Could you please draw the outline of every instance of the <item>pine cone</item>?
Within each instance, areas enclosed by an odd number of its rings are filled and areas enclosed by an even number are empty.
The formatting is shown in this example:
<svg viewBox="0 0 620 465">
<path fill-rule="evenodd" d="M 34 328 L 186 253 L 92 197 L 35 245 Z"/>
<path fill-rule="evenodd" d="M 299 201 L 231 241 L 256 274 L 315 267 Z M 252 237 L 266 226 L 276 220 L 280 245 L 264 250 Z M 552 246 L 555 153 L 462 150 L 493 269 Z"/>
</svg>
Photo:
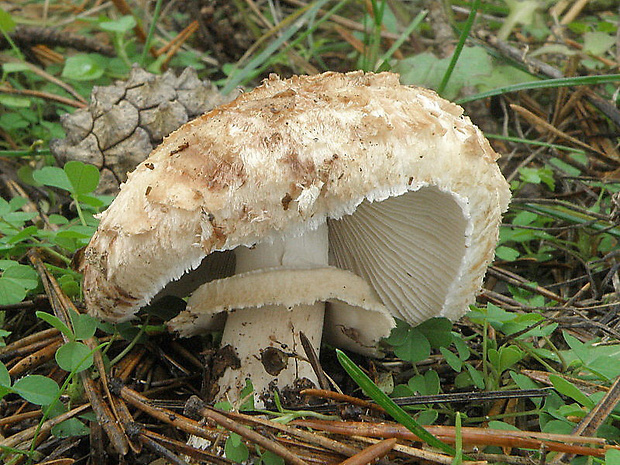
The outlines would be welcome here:
<svg viewBox="0 0 620 465">
<path fill-rule="evenodd" d="M 161 142 L 163 138 L 191 119 L 231 99 L 221 95 L 209 81 L 201 81 L 193 68 L 186 68 L 178 78 L 171 70 L 158 77 L 138 67 L 134 67 L 127 81 L 119 81 L 115 85 L 93 88 L 89 107 L 61 116 L 61 123 L 67 135 L 65 139 L 51 140 L 50 149 L 61 165 L 72 159 L 95 165 L 100 169 L 101 177 L 98 192 L 104 194 L 115 194 L 118 190 L 120 183 L 125 181 L 128 173 L 147 157 L 151 150 Z"/>
</svg>

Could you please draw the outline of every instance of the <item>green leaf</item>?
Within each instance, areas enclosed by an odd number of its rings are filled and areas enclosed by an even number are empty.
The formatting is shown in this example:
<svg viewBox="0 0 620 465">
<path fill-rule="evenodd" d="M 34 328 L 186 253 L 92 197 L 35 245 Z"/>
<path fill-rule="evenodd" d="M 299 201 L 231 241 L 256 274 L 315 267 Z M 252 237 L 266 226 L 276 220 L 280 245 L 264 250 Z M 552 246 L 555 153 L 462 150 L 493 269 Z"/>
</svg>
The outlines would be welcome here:
<svg viewBox="0 0 620 465">
<path fill-rule="evenodd" d="M 494 66 L 490 75 L 477 85 L 478 91 L 488 91 L 500 87 L 504 87 L 510 85 L 514 85 L 538 81 L 538 78 L 513 66 L 505 65 L 501 65 L 497 66 Z"/>
<path fill-rule="evenodd" d="M 56 187 L 71 192 L 72 188 L 72 185 L 65 171 L 58 167 L 47 166 L 35 171 L 32 174 L 33 178 L 39 183 L 47 186 Z"/>
<path fill-rule="evenodd" d="M 585 362 L 590 359 L 590 352 L 593 348 L 587 346 L 576 338 L 565 331 L 563 331 L 563 335 L 565 340 L 574 353 L 583 361 Z"/>
<path fill-rule="evenodd" d="M 393 398 L 406 397 L 410 397 L 415 395 L 415 392 L 414 392 L 410 389 L 408 385 L 402 384 L 400 384 L 395 386 L 390 396 Z"/>
<path fill-rule="evenodd" d="M 561 170 L 565 173 L 571 176 L 579 176 L 583 173 L 581 170 L 563 161 L 558 158 L 552 157 L 554 158 L 549 159 L 549 164 L 553 165 Z"/>
<path fill-rule="evenodd" d="M 86 205 L 96 208 L 98 208 L 106 206 L 105 202 L 99 197 L 91 195 L 84 194 L 80 194 L 76 196 L 80 203 Z M 98 179 L 97 182 L 98 185 Z"/>
<path fill-rule="evenodd" d="M 6 243 L 9 244 L 16 244 L 20 242 L 28 240 L 40 230 L 35 226 L 30 226 L 24 228 L 16 234 L 11 237 Z M 17 213 L 14 213 L 9 216 L 17 215 Z M 26 214 L 26 216 L 30 216 L 30 214 Z"/>
<path fill-rule="evenodd" d="M 506 347 L 502 347 L 498 350 L 494 349 L 489 349 L 488 354 L 488 359 L 498 372 L 498 373 L 502 373 L 523 358 L 522 352 L 516 346 L 508 346 Z"/>
<path fill-rule="evenodd" d="M 516 250 L 506 246 L 498 246 L 495 252 L 496 257 L 501 260 L 508 261 L 513 261 L 520 257 L 520 253 Z"/>
<path fill-rule="evenodd" d="M 5 365 L 1 362 L 0 363 L 0 386 L 5 387 L 10 387 L 11 385 L 11 378 L 9 373 Z"/>
<path fill-rule="evenodd" d="M 546 167 L 536 168 L 524 167 L 519 168 L 520 178 L 524 183 L 538 184 L 542 183 L 546 184 L 548 188 L 552 191 L 555 189 L 555 181 L 553 176 L 553 172 L 550 168 Z"/>
<path fill-rule="evenodd" d="M 61 75 L 63 78 L 67 78 L 79 81 L 88 81 L 97 79 L 103 75 L 104 69 L 93 56 L 85 54 L 77 54 L 79 55 L 74 55 L 67 58 Z"/>
<path fill-rule="evenodd" d="M 397 346 L 401 345 L 405 342 L 408 335 L 408 331 L 412 328 L 409 324 L 400 319 L 396 318 L 396 326 L 392 330 L 389 336 L 384 341 L 393 346 Z"/>
<path fill-rule="evenodd" d="M 537 384 L 528 377 L 522 374 L 512 371 L 508 373 L 512 379 L 517 385 L 521 390 L 540 388 Z M 529 400 L 535 404 L 537 408 L 541 408 L 543 398 L 539 397 L 529 397 Z"/>
<path fill-rule="evenodd" d="M 83 194 L 87 194 L 94 191 L 97 187 L 100 175 L 98 169 L 93 165 L 83 163 L 79 161 L 69 161 L 63 168 L 72 187 L 71 192 L 76 195 Z"/>
<path fill-rule="evenodd" d="M 3 63 L 2 67 L 2 71 L 7 74 L 9 73 L 20 72 L 29 71 L 30 67 L 25 63 L 19 62 L 15 62 L 13 63 Z"/>
<path fill-rule="evenodd" d="M 511 32 L 518 24 L 529 25 L 533 23 L 537 12 L 541 7 L 541 3 L 537 0 L 505 0 L 506 5 L 509 7 L 509 15 L 505 18 L 501 28 L 500 29 L 497 34 L 499 39 L 504 41 L 507 40 Z"/>
<path fill-rule="evenodd" d="M 480 389 L 484 389 L 485 387 L 485 383 L 484 378 L 481 372 L 475 369 L 471 364 L 467 363 L 466 362 L 465 366 L 467 369 L 471 379 L 475 386 L 479 388 Z"/>
<path fill-rule="evenodd" d="M 11 205 L 7 201 L 0 197 L 0 218 L 4 217 L 7 214 L 11 211 Z"/>
<path fill-rule="evenodd" d="M 508 322 L 502 325 L 502 332 L 508 336 L 523 330 L 534 325 L 543 318 L 540 314 L 533 313 L 523 314 L 517 315 L 517 318 L 513 322 Z M 551 324 L 543 325 L 539 325 L 531 329 L 517 338 L 519 339 L 525 339 L 531 337 L 546 337 L 551 335 L 558 325 L 556 322 Z"/>
<path fill-rule="evenodd" d="M 140 328 L 136 327 L 130 322 L 122 322 L 116 324 L 115 328 L 119 335 L 128 341 L 132 341 L 136 338 L 138 338 L 138 343 L 145 343 L 147 339 L 147 336 L 141 332 Z"/>
<path fill-rule="evenodd" d="M 493 68 L 490 56 L 483 47 L 464 47 L 455 66 L 450 79 L 442 95 L 446 98 L 453 99 L 457 97 L 462 87 L 466 85 L 475 86 L 484 83 L 491 74 Z M 394 65 L 394 71 L 400 73 L 403 84 L 413 84 L 437 89 L 441 83 L 451 61 L 451 57 L 440 59 L 430 53 L 426 52 L 402 59 Z"/>
<path fill-rule="evenodd" d="M 501 373 L 502 372 L 499 370 L 500 362 L 499 350 L 493 348 L 489 348 L 487 354 L 488 361 L 495 367 L 497 371 Z"/>
<path fill-rule="evenodd" d="M 417 326 L 417 330 L 421 332 L 426 337 L 432 348 L 448 347 L 452 341 L 451 328 L 452 330 L 452 322 L 446 318 L 432 318 Z"/>
<path fill-rule="evenodd" d="M 605 456 L 605 464 L 608 465 L 620 465 L 620 450 L 611 448 L 606 451 Z"/>
<path fill-rule="evenodd" d="M 611 35 L 603 32 L 596 31 L 594 32 L 588 32 L 583 35 L 584 41 L 583 51 L 595 55 L 603 55 L 613 47 L 616 41 L 615 34 Z"/>
<path fill-rule="evenodd" d="M 250 379 L 247 379 L 245 387 L 241 390 L 240 395 L 240 399 L 246 399 L 243 404 L 238 407 L 240 411 L 249 411 L 254 410 L 255 406 L 254 405 L 254 397 L 253 393 L 254 389 Z"/>
<path fill-rule="evenodd" d="M 3 277 L 0 277 L 0 305 L 11 305 L 19 303 L 25 298 L 27 293 L 24 287 L 19 284 L 12 281 L 3 279 Z"/>
<path fill-rule="evenodd" d="M 12 261 L 2 261 L 3 265 L 0 268 L 5 270 L 0 277 L 0 305 L 11 305 L 21 302 L 26 296 L 28 290 L 35 289 L 38 285 L 38 274 L 30 267 L 25 265 L 17 264 Z"/>
<path fill-rule="evenodd" d="M 525 226 L 530 225 L 540 218 L 537 214 L 532 212 L 526 211 L 521 211 L 513 218 L 512 224 L 516 225 Z"/>
<path fill-rule="evenodd" d="M 78 297 L 80 293 L 80 287 L 79 283 L 75 280 L 73 275 L 67 274 L 58 278 L 58 282 L 62 289 L 65 294 L 70 297 Z"/>
<path fill-rule="evenodd" d="M 16 24 L 12 17 L 10 13 L 1 8 L 0 9 L 0 30 L 6 33 L 11 32 L 16 28 Z"/>
<path fill-rule="evenodd" d="M 456 372 L 460 372 L 462 369 L 463 363 L 461 359 L 447 348 L 441 346 L 440 351 L 444 357 L 449 366 Z"/>
<path fill-rule="evenodd" d="M 571 434 L 575 425 L 567 421 L 557 420 L 552 420 L 545 424 L 546 425 L 542 429 L 542 433 L 555 434 Z"/>
<path fill-rule="evenodd" d="M 508 346 L 506 347 L 502 347 L 499 352 L 499 371 L 500 373 L 506 370 L 511 367 L 523 358 L 523 354 L 517 347 L 513 346 Z"/>
<path fill-rule="evenodd" d="M 54 315 L 41 311 L 36 311 L 36 316 L 49 324 L 60 331 L 68 338 L 72 341 L 75 337 L 73 333 L 70 328 L 57 317 Z"/>
<path fill-rule="evenodd" d="M 59 394 L 59 388 L 56 382 L 49 378 L 39 375 L 29 375 L 20 379 L 14 383 L 13 388 L 14 392 L 21 396 L 25 400 L 36 405 L 46 405 L 50 404 L 56 399 Z"/>
<path fill-rule="evenodd" d="M 454 345 L 457 350 L 459 358 L 463 361 L 467 360 L 471 353 L 469 347 L 463 339 L 461 335 L 452 331 L 453 342 Z"/>
<path fill-rule="evenodd" d="M 452 447 L 440 441 L 421 426 L 405 411 L 377 387 L 367 375 L 358 367 L 340 350 L 336 350 L 338 360 L 344 369 L 366 394 L 370 397 L 398 422 L 412 432 L 422 440 L 431 446 L 439 449 L 453 456 L 457 453 Z"/>
<path fill-rule="evenodd" d="M 515 319 L 516 315 L 505 310 L 489 302 L 485 308 L 475 308 L 469 313 L 467 315 L 470 320 L 475 323 L 482 324 L 487 320 L 490 324 L 497 323 L 501 323 Z"/>
<path fill-rule="evenodd" d="M 414 363 L 427 359 L 430 355 L 431 346 L 427 339 L 423 334 L 423 333 L 415 328 L 409 330 L 407 336 L 402 344 L 394 348 L 394 352 L 396 356 L 404 360 Z"/>
<path fill-rule="evenodd" d="M 598 437 L 607 439 L 611 443 L 616 443 L 620 435 L 620 428 L 614 426 L 610 424 L 602 424 L 599 428 L 596 433 L 597 438 Z"/>
<path fill-rule="evenodd" d="M 74 333 L 77 340 L 84 340 L 93 337 L 96 331 L 97 327 L 97 320 L 91 316 L 87 314 L 79 314 L 71 310 L 70 315 L 72 321 Z"/>
<path fill-rule="evenodd" d="M 57 214 L 50 214 L 48 218 L 50 223 L 52 224 L 59 225 L 65 225 L 69 223 L 69 220 L 64 216 Z"/>
<path fill-rule="evenodd" d="M 35 289 L 38 285 L 39 280 L 37 272 L 30 266 L 18 264 L 10 267 L 5 270 L 2 276 L 3 279 L 10 280 L 24 287 L 25 289 L 30 290 Z"/>
<path fill-rule="evenodd" d="M 25 129 L 29 127 L 30 123 L 23 117 L 15 112 L 0 114 L 0 125 L 4 130 L 9 131 L 16 131 Z"/>
<path fill-rule="evenodd" d="M 489 422 L 489 428 L 500 430 L 509 431 L 521 431 L 517 427 L 508 423 L 501 421 L 494 420 Z"/>
<path fill-rule="evenodd" d="M 90 238 L 94 232 L 94 229 L 97 229 L 89 226 L 84 226 L 77 224 L 71 226 L 63 231 L 58 232 L 55 237 L 64 238 L 77 239 Z"/>
<path fill-rule="evenodd" d="M 136 21 L 133 16 L 129 15 L 121 17 L 117 20 L 101 22 L 99 25 L 102 30 L 110 32 L 120 33 L 124 33 L 129 31 L 137 25 Z"/>
<path fill-rule="evenodd" d="M 90 429 L 81 421 L 76 418 L 71 418 L 52 427 L 51 431 L 54 436 L 58 438 L 65 438 L 83 436 L 90 434 Z"/>
<path fill-rule="evenodd" d="M 66 343 L 57 350 L 55 357 L 58 364 L 62 369 L 68 372 L 79 372 L 91 367 L 93 363 L 93 355 L 91 350 L 83 343 L 74 341 Z"/>
<path fill-rule="evenodd" d="M 574 400 L 580 404 L 586 407 L 590 408 L 594 407 L 594 402 L 588 398 L 588 397 L 569 381 L 557 375 L 552 374 L 548 377 L 550 381 L 556 390 L 560 393 Z"/>
<path fill-rule="evenodd" d="M 5 270 L 11 267 L 19 265 L 19 262 L 18 262 L 14 260 L 4 260 L 0 259 L 0 270 Z"/>
<path fill-rule="evenodd" d="M 431 409 L 427 409 L 429 410 L 424 410 L 418 413 L 417 418 L 416 416 L 417 422 L 421 425 L 431 425 L 437 420 L 438 416 L 438 411 Z"/>
<path fill-rule="evenodd" d="M 27 97 L 20 96 L 14 95 L 0 95 L 0 104 L 10 108 L 29 108 L 32 104 L 31 100 Z"/>
<path fill-rule="evenodd" d="M 232 460 L 233 462 L 240 463 L 244 462 L 248 459 L 249 455 L 249 451 L 246 445 L 241 441 L 241 437 L 237 434 L 231 432 L 225 444 L 225 452 L 226 458 Z"/>
<path fill-rule="evenodd" d="M 69 411 L 67 408 L 59 399 L 55 399 L 53 403 L 46 405 L 46 413 L 49 418 L 52 418 L 63 414 Z"/>
<path fill-rule="evenodd" d="M 408 386 L 412 392 L 417 393 L 421 395 L 434 395 L 439 394 L 440 390 L 440 384 L 439 375 L 433 370 L 429 370 L 423 375 L 417 375 L 411 378 L 408 382 Z"/>
<path fill-rule="evenodd" d="M 225 412 L 229 412 L 233 410 L 233 408 L 232 404 L 228 401 L 221 401 L 214 404 L 214 408 L 225 411 Z"/>
<path fill-rule="evenodd" d="M 414 395 L 431 395 L 437 393 L 431 393 L 427 391 L 426 383 L 423 375 L 419 374 L 410 378 L 407 383 L 408 387 Z"/>
<path fill-rule="evenodd" d="M 284 465 L 285 463 L 284 459 L 276 454 L 270 451 L 265 451 L 260 457 L 260 463 L 263 465 Z"/>
</svg>

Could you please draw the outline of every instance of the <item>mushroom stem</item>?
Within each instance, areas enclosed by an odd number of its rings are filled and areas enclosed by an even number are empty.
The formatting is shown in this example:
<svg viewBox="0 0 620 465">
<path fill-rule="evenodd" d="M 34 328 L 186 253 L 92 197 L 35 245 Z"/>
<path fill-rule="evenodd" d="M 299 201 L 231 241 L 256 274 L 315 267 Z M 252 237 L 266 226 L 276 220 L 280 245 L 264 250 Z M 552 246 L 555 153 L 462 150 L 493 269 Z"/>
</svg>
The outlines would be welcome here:
<svg viewBox="0 0 620 465">
<path fill-rule="evenodd" d="M 300 340 L 300 331 L 305 334 L 317 351 L 320 347 L 322 334 L 325 306 L 324 301 L 309 305 L 299 305 L 292 307 L 269 305 L 257 308 L 235 310 L 228 315 L 222 339 L 222 347 L 229 345 L 234 349 L 240 360 L 240 369 L 228 367 L 218 381 L 219 390 L 217 400 L 239 401 L 247 379 L 251 380 L 254 390 L 255 407 L 264 407 L 264 399 L 272 397 L 268 394 L 274 387 L 280 389 L 293 386 L 296 380 L 308 379 L 316 385 L 317 380 L 310 364 L 306 361 Z M 328 266 L 328 244 L 327 225 L 323 224 L 317 229 L 304 232 L 301 236 L 281 236 L 270 242 L 263 242 L 251 248 L 241 247 L 236 250 L 236 273 L 275 267 L 300 268 L 312 268 Z"/>
</svg>

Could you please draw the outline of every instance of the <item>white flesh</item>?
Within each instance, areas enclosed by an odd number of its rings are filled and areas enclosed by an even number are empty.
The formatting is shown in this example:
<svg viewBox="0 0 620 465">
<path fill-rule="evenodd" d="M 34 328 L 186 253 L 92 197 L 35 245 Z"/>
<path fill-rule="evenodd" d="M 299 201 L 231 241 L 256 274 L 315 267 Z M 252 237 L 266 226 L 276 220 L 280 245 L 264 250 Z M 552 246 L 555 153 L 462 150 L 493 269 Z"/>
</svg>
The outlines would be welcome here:
<svg viewBox="0 0 620 465">
<path fill-rule="evenodd" d="M 255 394 L 254 398 L 256 407 L 263 407 L 262 395 L 268 393 L 271 383 L 280 389 L 292 385 L 296 379 L 307 378 L 316 385 L 316 377 L 309 363 L 303 360 L 305 356 L 298 334 L 303 331 L 317 352 L 320 348 L 324 316 L 325 304 L 321 302 L 311 305 L 300 305 L 289 308 L 273 305 L 232 311 L 228 316 L 221 343 L 222 348 L 228 344 L 234 348 L 241 362 L 241 368 L 237 370 L 229 368 L 218 381 L 219 389 L 216 400 L 229 400 L 234 404 L 240 400 L 241 390 L 245 387 L 248 377 L 252 382 Z M 306 232 L 302 236 L 277 238 L 271 243 L 262 243 L 252 248 L 240 247 L 236 249 L 236 274 L 259 269 L 284 266 L 290 268 L 325 267 L 328 263 L 328 243 L 327 226 L 324 224 L 315 230 Z M 286 368 L 282 369 L 275 377 L 267 372 L 261 360 L 261 353 L 270 346 L 289 355 Z"/>
</svg>

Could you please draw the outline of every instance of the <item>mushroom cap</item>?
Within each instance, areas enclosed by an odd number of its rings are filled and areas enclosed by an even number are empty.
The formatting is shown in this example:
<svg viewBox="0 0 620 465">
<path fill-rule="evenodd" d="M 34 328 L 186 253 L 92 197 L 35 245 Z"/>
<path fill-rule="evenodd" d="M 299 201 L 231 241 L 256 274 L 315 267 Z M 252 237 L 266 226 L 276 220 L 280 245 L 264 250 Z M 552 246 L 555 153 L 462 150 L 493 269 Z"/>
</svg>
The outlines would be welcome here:
<svg viewBox="0 0 620 465">
<path fill-rule="evenodd" d="M 465 313 L 479 291 L 488 263 L 492 260 L 502 214 L 510 199 L 509 188 L 496 163 L 498 157 L 480 131 L 463 114 L 463 110 L 427 89 L 400 85 L 397 74 L 352 72 L 345 74 L 330 72 L 313 76 L 297 76 L 284 80 L 272 75 L 260 87 L 188 123 L 167 137 L 128 178 L 117 198 L 101 216 L 100 226 L 85 251 L 83 263 L 85 301 L 90 314 L 118 322 L 130 318 L 170 282 L 197 267 L 207 255 L 269 240 L 282 235 L 298 235 L 329 221 L 330 264 L 364 277 L 393 315 L 415 324 L 437 315 L 455 319 Z"/>
</svg>

